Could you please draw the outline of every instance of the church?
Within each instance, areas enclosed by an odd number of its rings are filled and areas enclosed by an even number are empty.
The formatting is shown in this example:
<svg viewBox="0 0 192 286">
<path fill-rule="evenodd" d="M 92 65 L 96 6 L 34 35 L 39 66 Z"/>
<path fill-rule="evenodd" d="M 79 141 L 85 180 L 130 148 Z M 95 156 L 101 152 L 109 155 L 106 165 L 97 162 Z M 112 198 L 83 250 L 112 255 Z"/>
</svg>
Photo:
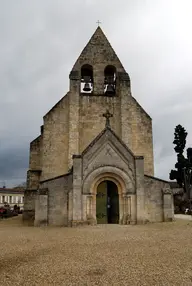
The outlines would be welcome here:
<svg viewBox="0 0 192 286">
<path fill-rule="evenodd" d="M 27 174 L 27 185 L 24 196 L 24 203 L 23 220 L 32 222 L 34 226 L 48 225 L 59 226 L 71 226 L 105 224 L 140 224 L 154 222 L 173 221 L 173 197 L 169 182 L 154 177 L 153 139 L 152 132 L 152 119 L 132 95 L 130 78 L 101 28 L 98 27 L 76 61 L 69 75 L 69 92 L 58 102 L 53 107 L 43 118 L 43 124 L 40 130 L 40 135 L 30 143 L 29 168 Z"/>
</svg>

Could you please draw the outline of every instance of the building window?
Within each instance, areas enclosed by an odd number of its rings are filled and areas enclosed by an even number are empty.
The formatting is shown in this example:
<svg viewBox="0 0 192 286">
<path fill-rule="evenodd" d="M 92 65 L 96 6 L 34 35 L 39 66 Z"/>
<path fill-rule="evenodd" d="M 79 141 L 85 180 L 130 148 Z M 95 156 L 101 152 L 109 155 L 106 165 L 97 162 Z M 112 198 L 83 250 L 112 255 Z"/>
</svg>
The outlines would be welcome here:
<svg viewBox="0 0 192 286">
<path fill-rule="evenodd" d="M 12 203 L 12 196 L 10 196 L 9 199 L 9 203 Z"/>
<path fill-rule="evenodd" d="M 5 196 L 2 196 L 2 203 L 5 203 Z"/>
</svg>

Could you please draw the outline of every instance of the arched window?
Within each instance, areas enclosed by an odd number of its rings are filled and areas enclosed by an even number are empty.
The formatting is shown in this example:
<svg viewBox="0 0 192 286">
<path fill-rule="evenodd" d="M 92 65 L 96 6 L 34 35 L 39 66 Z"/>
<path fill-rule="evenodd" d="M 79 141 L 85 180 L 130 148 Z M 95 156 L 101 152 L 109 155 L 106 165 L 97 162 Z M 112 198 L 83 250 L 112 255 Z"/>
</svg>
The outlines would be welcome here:
<svg viewBox="0 0 192 286">
<path fill-rule="evenodd" d="M 110 65 L 106 66 L 106 67 L 104 71 L 104 93 L 107 95 L 114 95 L 116 92 L 116 68 L 114 66 Z"/>
<path fill-rule="evenodd" d="M 93 69 L 91 65 L 86 64 L 81 67 L 81 92 L 86 93 L 92 93 L 93 89 Z"/>
</svg>

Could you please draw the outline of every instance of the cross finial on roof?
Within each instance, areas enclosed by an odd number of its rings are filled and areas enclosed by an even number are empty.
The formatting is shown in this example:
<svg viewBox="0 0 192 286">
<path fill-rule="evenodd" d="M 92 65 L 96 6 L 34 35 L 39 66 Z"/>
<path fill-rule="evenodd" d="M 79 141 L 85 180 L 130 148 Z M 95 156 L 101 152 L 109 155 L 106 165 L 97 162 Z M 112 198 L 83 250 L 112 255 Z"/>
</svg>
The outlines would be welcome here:
<svg viewBox="0 0 192 286">
<path fill-rule="evenodd" d="M 109 127 L 110 127 L 110 118 L 113 117 L 113 114 L 110 113 L 109 110 L 105 110 L 107 111 L 103 114 L 103 118 L 104 116 L 106 119 L 106 125 L 104 126 Z"/>
<path fill-rule="evenodd" d="M 99 27 L 101 23 L 99 20 L 96 22 L 98 25 Z"/>
</svg>

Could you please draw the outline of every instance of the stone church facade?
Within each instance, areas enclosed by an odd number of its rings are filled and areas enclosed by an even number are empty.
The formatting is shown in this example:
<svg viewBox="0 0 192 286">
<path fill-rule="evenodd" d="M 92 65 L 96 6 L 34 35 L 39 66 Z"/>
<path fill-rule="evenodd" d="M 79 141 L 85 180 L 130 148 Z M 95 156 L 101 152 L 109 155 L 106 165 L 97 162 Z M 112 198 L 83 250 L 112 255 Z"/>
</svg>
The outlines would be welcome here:
<svg viewBox="0 0 192 286">
<path fill-rule="evenodd" d="M 74 65 L 69 75 L 70 87 L 68 92 L 43 118 L 43 126 L 41 126 L 41 133 L 30 145 L 30 156 L 29 169 L 27 173 L 27 187 L 25 193 L 23 219 L 27 221 L 33 221 L 35 226 L 44 225 L 72 226 L 82 224 L 112 223 L 129 224 L 169 221 L 173 220 L 173 197 L 170 189 L 169 182 L 153 177 L 154 173 L 152 122 L 150 117 L 131 94 L 130 78 L 100 27 L 98 27 Z"/>
</svg>

